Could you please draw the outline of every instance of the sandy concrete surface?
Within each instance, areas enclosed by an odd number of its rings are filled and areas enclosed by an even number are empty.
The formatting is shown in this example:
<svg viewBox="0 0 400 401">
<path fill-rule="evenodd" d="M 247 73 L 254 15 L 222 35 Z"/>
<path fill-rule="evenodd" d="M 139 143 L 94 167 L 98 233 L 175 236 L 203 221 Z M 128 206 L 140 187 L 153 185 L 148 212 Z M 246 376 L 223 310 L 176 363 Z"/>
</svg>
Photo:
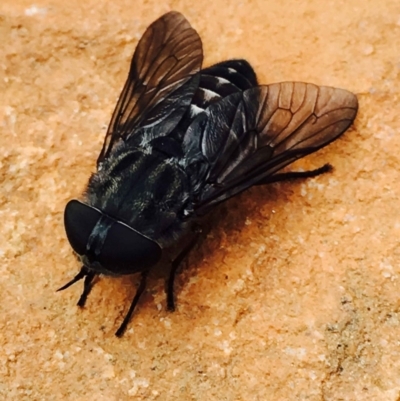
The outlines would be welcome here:
<svg viewBox="0 0 400 401">
<path fill-rule="evenodd" d="M 400 180 L 400 2 L 396 0 L 220 1 L 117 1 L 5 0 L 0 3 L 0 295 L 0 400 L 250 400 L 369 400 L 400 401 Z M 359 95 L 360 109 L 354 128 L 326 149 L 298 162 L 295 168 L 316 168 L 329 161 L 336 168 L 332 173 L 309 180 L 254 188 L 219 208 L 220 217 L 202 245 L 195 248 L 177 281 L 178 308 L 174 314 L 165 311 L 164 272 L 155 272 L 125 336 L 118 340 L 114 335 L 134 295 L 137 278 L 100 278 L 82 311 L 75 305 L 82 288 L 80 283 L 59 294 L 54 291 L 76 274 L 79 268 L 65 236 L 62 217 L 66 201 L 80 195 L 95 164 L 109 119 L 124 81 L 135 45 L 147 26 L 165 12 L 175 9 L 183 13 L 204 40 L 205 65 L 230 58 L 244 57 L 252 63 L 261 83 L 298 80 L 345 88 Z"/>
</svg>

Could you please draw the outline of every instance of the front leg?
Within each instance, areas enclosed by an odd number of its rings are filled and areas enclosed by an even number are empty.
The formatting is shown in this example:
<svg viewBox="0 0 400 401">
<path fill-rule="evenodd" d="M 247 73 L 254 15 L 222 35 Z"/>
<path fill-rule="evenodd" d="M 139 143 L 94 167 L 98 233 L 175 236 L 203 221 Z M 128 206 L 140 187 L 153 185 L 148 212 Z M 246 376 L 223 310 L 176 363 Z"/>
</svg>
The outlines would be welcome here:
<svg viewBox="0 0 400 401">
<path fill-rule="evenodd" d="M 83 307 L 85 304 L 87 297 L 91 290 L 92 286 L 92 282 L 94 278 L 96 275 L 95 273 L 90 271 L 87 267 L 83 266 L 82 267 L 78 274 L 71 280 L 66 284 L 57 290 L 58 293 L 58 291 L 62 291 L 66 289 L 78 281 L 79 281 L 84 278 L 85 278 L 84 283 L 84 288 L 82 293 L 77 303 L 78 306 Z"/>
<path fill-rule="evenodd" d="M 88 296 L 92 288 L 92 282 L 94 278 L 97 275 L 93 272 L 88 272 L 85 278 L 84 283 L 84 289 L 77 303 L 78 306 L 80 307 L 84 307 L 85 304 Z"/>
<path fill-rule="evenodd" d="M 138 302 L 146 287 L 147 278 L 148 274 L 148 270 L 141 272 L 141 279 L 136 293 L 134 297 L 130 307 L 122 323 L 119 328 L 116 332 L 115 335 L 118 337 L 122 337 L 125 331 L 135 309 Z"/>
</svg>

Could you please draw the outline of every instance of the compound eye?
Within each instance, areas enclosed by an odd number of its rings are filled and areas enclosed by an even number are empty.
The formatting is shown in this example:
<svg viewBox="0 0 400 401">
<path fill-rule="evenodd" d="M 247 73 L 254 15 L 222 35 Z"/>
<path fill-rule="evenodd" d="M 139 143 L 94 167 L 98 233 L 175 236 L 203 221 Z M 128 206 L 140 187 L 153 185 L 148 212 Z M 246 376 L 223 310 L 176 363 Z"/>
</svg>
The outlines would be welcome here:
<svg viewBox="0 0 400 401">
<path fill-rule="evenodd" d="M 107 236 L 98 258 L 99 263 L 112 273 L 119 274 L 130 274 L 141 271 L 153 266 L 160 260 L 162 251 L 159 245 L 152 240 L 142 235 L 123 223 L 119 222 L 115 222 L 110 229 Z"/>
<path fill-rule="evenodd" d="M 93 229 L 101 217 L 101 213 L 97 210 L 76 200 L 71 200 L 66 205 L 64 213 L 64 224 L 67 236 L 68 239 L 74 251 L 79 255 L 83 255 L 86 253 L 86 249 L 89 237 L 91 234 Z"/>
</svg>

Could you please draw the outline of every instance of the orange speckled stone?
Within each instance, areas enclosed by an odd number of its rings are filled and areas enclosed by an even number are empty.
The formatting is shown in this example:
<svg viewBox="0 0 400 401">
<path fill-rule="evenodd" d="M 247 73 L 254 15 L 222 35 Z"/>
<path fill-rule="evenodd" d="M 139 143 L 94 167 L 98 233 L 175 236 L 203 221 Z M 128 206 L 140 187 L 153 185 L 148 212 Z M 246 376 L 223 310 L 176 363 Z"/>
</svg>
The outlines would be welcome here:
<svg viewBox="0 0 400 401">
<path fill-rule="evenodd" d="M 183 0 L 116 1 L 6 0 L 0 6 L 0 400 L 38 400 L 109 401 L 130 400 L 279 401 L 400 400 L 400 171 L 400 4 L 399 0 L 272 1 L 252 0 L 211 2 Z M 94 167 L 114 105 L 124 82 L 134 48 L 147 26 L 162 14 L 173 9 L 182 12 L 202 36 L 206 65 L 226 59 L 244 57 L 254 66 L 261 83 L 298 80 L 345 88 L 359 95 L 360 109 L 354 127 L 327 148 L 296 163 L 295 168 L 316 168 L 330 161 L 335 171 L 313 179 L 254 188 L 220 207 L 217 221 L 204 242 L 195 249 L 177 280 L 177 312 L 165 311 L 164 272 L 153 271 L 146 292 L 123 339 L 113 336 L 130 304 L 138 278 L 99 278 L 83 311 L 75 306 L 82 288 L 80 283 L 59 294 L 54 291 L 77 273 L 79 266 L 73 257 L 63 229 L 63 209 L 67 200 L 80 195 Z"/>
</svg>

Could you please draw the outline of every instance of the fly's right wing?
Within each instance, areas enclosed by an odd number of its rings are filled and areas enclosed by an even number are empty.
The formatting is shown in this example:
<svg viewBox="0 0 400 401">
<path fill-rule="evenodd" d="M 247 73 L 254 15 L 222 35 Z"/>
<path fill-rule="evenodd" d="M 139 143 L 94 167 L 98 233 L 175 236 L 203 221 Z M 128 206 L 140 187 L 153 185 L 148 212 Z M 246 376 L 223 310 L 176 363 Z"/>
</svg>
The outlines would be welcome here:
<svg viewBox="0 0 400 401">
<path fill-rule="evenodd" d="M 135 137 L 134 143 L 140 143 L 144 138 L 148 140 L 168 135 L 177 125 L 188 108 L 199 84 L 199 74 L 203 57 L 201 40 L 196 31 L 192 28 L 187 20 L 179 12 L 169 12 L 161 17 L 149 26 L 140 40 L 133 56 L 128 77 L 112 116 L 103 146 L 97 162 L 100 165 L 113 151 L 115 146 L 121 141 L 127 141 Z"/>
<path fill-rule="evenodd" d="M 190 178 L 196 200 L 194 211 L 198 216 L 208 212 L 211 207 L 260 182 L 296 160 L 318 150 L 336 139 L 349 128 L 356 116 L 358 108 L 357 96 L 345 90 L 298 82 L 283 83 L 261 86 L 233 94 L 210 106 L 194 120 L 187 131 L 183 141 L 185 157 L 182 163 Z"/>
</svg>

